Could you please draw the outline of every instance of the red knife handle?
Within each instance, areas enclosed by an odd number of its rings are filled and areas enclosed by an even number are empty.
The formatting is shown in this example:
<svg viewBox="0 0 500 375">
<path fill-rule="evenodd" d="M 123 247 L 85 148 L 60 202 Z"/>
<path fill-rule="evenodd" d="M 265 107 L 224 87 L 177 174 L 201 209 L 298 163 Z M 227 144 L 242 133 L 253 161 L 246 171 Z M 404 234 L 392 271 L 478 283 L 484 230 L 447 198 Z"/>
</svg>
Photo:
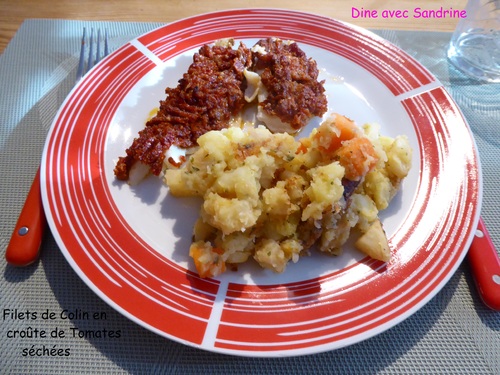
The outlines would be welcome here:
<svg viewBox="0 0 500 375">
<path fill-rule="evenodd" d="M 500 311 L 500 259 L 481 217 L 478 224 L 478 231 L 475 236 L 468 252 L 468 257 L 474 279 L 480 295 L 484 303 L 490 308 L 494 310 Z"/>
<path fill-rule="evenodd" d="M 19 217 L 6 250 L 5 256 L 8 263 L 17 266 L 26 266 L 34 262 L 38 257 L 39 251 L 46 225 L 46 220 L 43 208 L 40 186 L 40 172 L 38 169 L 22 210 Z"/>
</svg>

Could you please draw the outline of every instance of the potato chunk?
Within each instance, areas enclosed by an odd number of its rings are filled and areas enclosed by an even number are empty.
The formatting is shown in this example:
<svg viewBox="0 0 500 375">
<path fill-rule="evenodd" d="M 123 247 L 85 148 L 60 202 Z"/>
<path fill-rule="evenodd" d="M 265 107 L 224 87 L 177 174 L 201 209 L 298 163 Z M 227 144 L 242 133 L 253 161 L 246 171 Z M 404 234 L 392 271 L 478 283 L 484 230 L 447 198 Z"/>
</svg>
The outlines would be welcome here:
<svg viewBox="0 0 500 375">
<path fill-rule="evenodd" d="M 369 256 L 375 259 L 380 260 L 386 262 L 390 260 L 390 250 L 387 238 L 384 230 L 380 221 L 378 219 L 373 222 L 365 233 L 355 242 L 355 246 Z"/>
</svg>

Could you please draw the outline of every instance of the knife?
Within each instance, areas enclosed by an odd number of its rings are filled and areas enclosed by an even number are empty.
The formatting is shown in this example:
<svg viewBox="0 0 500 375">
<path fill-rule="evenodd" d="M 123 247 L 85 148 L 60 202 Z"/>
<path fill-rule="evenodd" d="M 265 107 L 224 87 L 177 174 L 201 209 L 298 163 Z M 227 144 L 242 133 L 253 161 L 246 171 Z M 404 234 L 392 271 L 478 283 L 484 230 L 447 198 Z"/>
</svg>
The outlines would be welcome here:
<svg viewBox="0 0 500 375">
<path fill-rule="evenodd" d="M 481 298 L 486 306 L 494 310 L 500 311 L 500 259 L 484 223 L 482 218 L 480 218 L 477 230 L 467 255 L 475 283 Z"/>
<path fill-rule="evenodd" d="M 38 169 L 29 191 L 24 205 L 22 209 L 6 250 L 5 256 L 8 263 L 15 266 L 26 266 L 36 261 L 38 257 L 41 244 L 46 227 L 46 218 L 44 212 L 41 195 L 40 182 L 40 169 Z"/>
</svg>

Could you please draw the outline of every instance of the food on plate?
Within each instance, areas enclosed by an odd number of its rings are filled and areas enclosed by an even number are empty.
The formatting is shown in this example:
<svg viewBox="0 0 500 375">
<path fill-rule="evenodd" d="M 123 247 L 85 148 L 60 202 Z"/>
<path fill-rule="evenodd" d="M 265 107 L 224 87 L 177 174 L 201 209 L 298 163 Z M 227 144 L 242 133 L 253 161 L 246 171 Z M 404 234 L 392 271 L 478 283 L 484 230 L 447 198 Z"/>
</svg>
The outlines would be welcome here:
<svg viewBox="0 0 500 375">
<path fill-rule="evenodd" d="M 198 138 L 198 148 L 180 169 L 167 169 L 164 179 L 172 194 L 179 197 L 199 196 L 203 198 L 199 219 L 195 225 L 190 253 L 200 277 L 214 277 L 252 258 L 261 266 L 279 273 L 284 271 L 289 262 L 297 262 L 301 256 L 308 254 L 313 246 L 328 254 L 338 254 L 354 229 L 361 234 L 355 245 L 362 251 L 376 259 L 386 261 L 390 260 L 390 251 L 383 228 L 378 217 L 379 210 L 386 208 L 409 171 L 411 164 L 411 149 L 407 138 L 403 136 L 392 138 L 380 135 L 378 125 L 366 125 L 361 128 L 344 116 L 332 114 L 308 136 L 297 141 L 292 135 L 285 133 L 273 133 L 263 126 L 241 129 L 237 127 L 208 132 Z"/>
<path fill-rule="evenodd" d="M 259 40 L 251 49 L 241 43 L 235 48 L 233 39 L 220 40 L 211 45 L 203 45 L 193 57 L 193 62 L 175 87 L 166 89 L 166 99 L 160 102 L 160 107 L 116 164 L 114 172 L 117 179 L 135 184 L 151 173 L 163 178 L 171 194 L 180 197 L 203 197 L 200 214 L 193 231 L 193 241 L 189 251 L 200 277 L 214 277 L 252 258 L 261 266 L 278 273 L 283 272 L 289 262 L 296 262 L 314 247 L 325 253 L 338 255 L 353 230 L 359 234 L 354 246 L 374 259 L 385 261 L 390 260 L 390 247 L 377 213 L 388 206 L 411 166 L 411 149 L 405 135 L 394 138 L 381 136 L 377 125 L 357 126 L 353 121 L 339 114 L 331 114 L 308 136 L 297 140 L 293 137 L 315 117 L 322 117 L 327 111 L 327 100 L 316 62 L 304 53 L 295 42 L 272 38 Z M 247 119 L 249 111 L 255 114 Z"/>
<path fill-rule="evenodd" d="M 154 175 L 159 175 L 163 171 L 166 153 L 172 145 L 187 148 L 195 146 L 197 138 L 208 131 L 220 129 L 228 126 L 230 119 L 241 111 L 246 102 L 244 98 L 245 81 L 243 70 L 251 64 L 251 51 L 242 44 L 236 49 L 232 49 L 232 43 L 217 43 L 212 46 L 203 45 L 193 58 L 193 62 L 178 83 L 177 88 L 166 88 L 167 98 L 160 102 L 160 107 L 156 115 L 146 123 L 145 128 L 140 131 L 138 136 L 126 151 L 126 156 L 119 158 L 114 171 L 117 179 L 126 180 L 130 179 L 130 173 L 135 164 L 140 163 L 138 168 L 142 173 L 151 171 Z"/>
<path fill-rule="evenodd" d="M 150 119 L 126 151 L 126 155 L 118 159 L 114 172 L 117 179 L 126 180 L 133 184 L 141 180 L 149 173 L 159 175 L 169 168 L 176 168 L 185 161 L 185 156 L 196 143 L 199 136 L 211 130 L 219 130 L 235 124 L 242 124 L 241 116 L 248 103 L 252 103 L 257 109 L 257 118 L 274 131 L 297 132 L 314 116 L 321 116 L 327 111 L 327 102 L 322 81 L 318 82 L 318 71 L 315 61 L 307 57 L 295 42 L 281 40 L 277 38 L 268 38 L 259 41 L 251 50 L 242 43 L 235 50 L 233 39 L 221 40 L 211 45 L 203 45 L 193 58 L 193 62 L 178 83 L 177 87 L 166 89 L 166 99 L 160 102 L 160 107 L 156 115 Z"/>
<path fill-rule="evenodd" d="M 314 117 L 323 115 L 327 108 L 327 101 L 323 81 L 318 81 L 319 73 L 315 59 L 308 58 L 295 42 L 285 41 L 275 38 L 267 38 L 259 41 L 252 49 L 253 62 L 251 69 L 259 76 L 261 83 L 257 94 L 258 104 L 258 110 L 257 119 L 263 122 L 272 132 L 283 132 L 294 133 L 301 129 Z"/>
</svg>

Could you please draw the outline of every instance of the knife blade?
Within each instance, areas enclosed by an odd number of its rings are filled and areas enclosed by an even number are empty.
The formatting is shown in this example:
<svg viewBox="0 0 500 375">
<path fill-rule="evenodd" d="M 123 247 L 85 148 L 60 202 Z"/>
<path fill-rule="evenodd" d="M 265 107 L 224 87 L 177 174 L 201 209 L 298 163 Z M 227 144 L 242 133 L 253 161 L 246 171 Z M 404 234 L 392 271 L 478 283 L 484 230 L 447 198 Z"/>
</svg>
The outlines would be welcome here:
<svg viewBox="0 0 500 375">
<path fill-rule="evenodd" d="M 26 266 L 36 261 L 38 257 L 41 244 L 45 230 L 47 224 L 42 202 L 40 184 L 40 169 L 38 169 L 29 191 L 15 227 L 12 233 L 11 238 L 5 253 L 5 257 L 8 263 L 15 266 Z"/>
</svg>

